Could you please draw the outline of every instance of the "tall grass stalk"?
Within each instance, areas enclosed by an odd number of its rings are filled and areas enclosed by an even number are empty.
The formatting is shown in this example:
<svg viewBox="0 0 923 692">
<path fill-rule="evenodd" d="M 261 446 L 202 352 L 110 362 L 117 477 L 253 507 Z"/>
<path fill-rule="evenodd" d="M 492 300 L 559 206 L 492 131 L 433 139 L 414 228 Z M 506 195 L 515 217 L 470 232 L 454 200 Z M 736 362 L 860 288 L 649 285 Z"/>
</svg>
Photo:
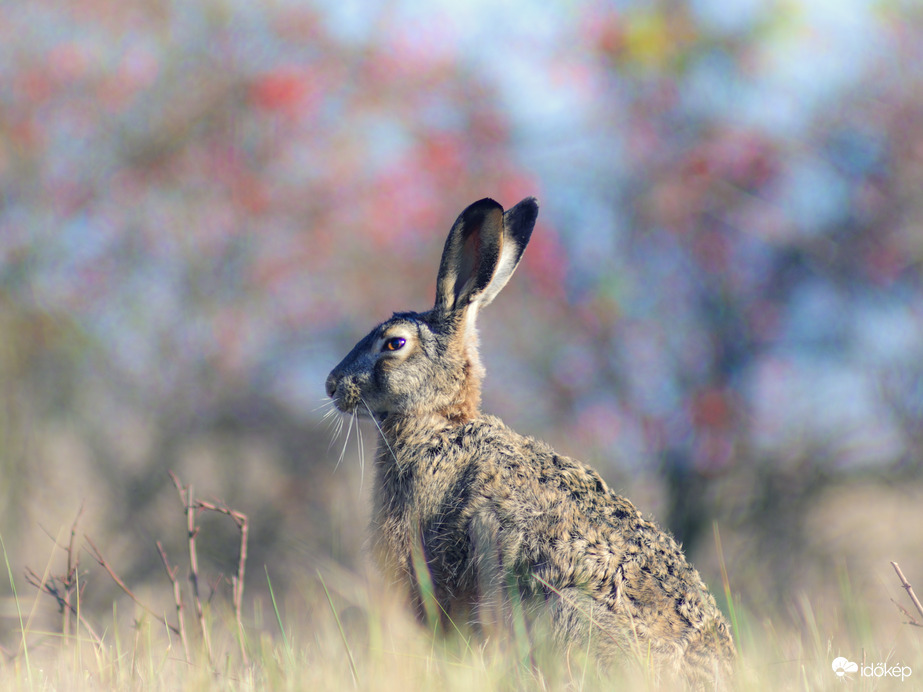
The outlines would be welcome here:
<svg viewBox="0 0 923 692">
<path fill-rule="evenodd" d="M 734 639 L 738 651 L 738 655 L 742 654 L 741 643 L 741 630 L 737 612 L 731 588 L 717 521 L 713 522 L 713 529 L 723 588 L 725 596 Z"/>
<path fill-rule="evenodd" d="M 34 684 L 32 674 L 32 667 L 30 662 L 25 623 L 23 617 L 21 606 L 12 571 L 2 534 L 0 532 L 0 550 L 3 554 L 13 597 L 15 603 L 19 622 L 22 648 L 27 674 L 28 685 L 30 689 L 34 689 Z"/>
<path fill-rule="evenodd" d="M 340 619 L 324 580 L 318 569 L 317 574 L 325 594 L 347 654 L 350 668 L 355 686 L 359 688 L 359 678 L 355 660 Z"/>
<path fill-rule="evenodd" d="M 270 598 L 277 623 L 279 627 L 286 654 L 289 659 L 290 664 L 294 664 L 294 655 L 285 630 L 272 585 L 268 570 L 268 566 L 264 566 Z"/>
</svg>

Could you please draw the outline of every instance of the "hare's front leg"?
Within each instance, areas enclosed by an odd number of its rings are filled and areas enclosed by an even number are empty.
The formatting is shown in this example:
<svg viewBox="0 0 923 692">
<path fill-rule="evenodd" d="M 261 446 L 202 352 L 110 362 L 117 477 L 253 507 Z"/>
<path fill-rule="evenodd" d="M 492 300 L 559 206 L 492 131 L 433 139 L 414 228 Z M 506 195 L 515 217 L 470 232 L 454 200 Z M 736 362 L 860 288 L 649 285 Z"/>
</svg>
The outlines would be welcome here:
<svg viewBox="0 0 923 692">
<path fill-rule="evenodd" d="M 515 642 L 518 648 L 528 645 L 534 618 L 535 596 L 531 583 L 531 568 L 522 559 L 520 547 L 523 539 L 508 527 L 503 525 L 498 514 L 490 509 L 484 509 L 474 514 L 469 524 L 468 534 L 471 559 L 470 567 L 476 575 L 476 594 L 474 614 L 474 623 L 487 639 L 503 643 Z"/>
</svg>

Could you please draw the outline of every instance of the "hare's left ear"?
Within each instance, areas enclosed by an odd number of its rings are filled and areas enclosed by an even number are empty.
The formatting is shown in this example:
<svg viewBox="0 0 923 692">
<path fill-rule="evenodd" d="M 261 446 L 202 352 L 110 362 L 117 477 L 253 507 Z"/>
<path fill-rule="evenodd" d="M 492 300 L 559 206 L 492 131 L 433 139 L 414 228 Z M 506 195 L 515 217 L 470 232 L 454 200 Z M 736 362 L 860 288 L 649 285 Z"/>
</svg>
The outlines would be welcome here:
<svg viewBox="0 0 923 692">
<path fill-rule="evenodd" d="M 444 313 L 465 308 L 474 302 L 481 308 L 490 303 L 511 277 L 530 238 L 538 213 L 538 202 L 530 196 L 504 213 L 501 205 L 489 198 L 478 201 L 466 208 L 457 219 L 447 239 L 441 261 L 437 282 L 436 309 Z"/>
</svg>

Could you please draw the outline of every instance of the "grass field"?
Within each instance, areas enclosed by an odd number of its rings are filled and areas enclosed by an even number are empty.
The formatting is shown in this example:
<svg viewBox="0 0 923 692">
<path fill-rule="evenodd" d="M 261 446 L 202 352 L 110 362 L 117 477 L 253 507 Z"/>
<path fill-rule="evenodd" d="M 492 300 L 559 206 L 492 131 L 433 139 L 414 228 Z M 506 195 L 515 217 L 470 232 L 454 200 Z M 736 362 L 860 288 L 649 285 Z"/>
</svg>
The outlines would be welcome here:
<svg viewBox="0 0 923 692">
<path fill-rule="evenodd" d="M 34 588 L 18 577 L 4 548 L 4 568 L 14 595 L 5 608 L 5 622 L 15 622 L 14 643 L 0 655 L 0 690 L 395 690 L 544 690 L 663 689 L 642 661 L 634 661 L 624 670 L 601 676 L 591 663 L 534 650 L 512 630 L 510 642 L 481 642 L 457 632 L 444 637 L 414 623 L 392 592 L 377 582 L 375 575 L 352 572 L 322 561 L 306 566 L 303 575 L 284 595 L 274 593 L 269 567 L 248 577 L 259 595 L 249 598 L 238 592 L 201 599 L 202 615 L 198 616 L 194 594 L 177 567 L 176 585 L 182 594 L 183 613 L 164 607 L 162 616 L 127 589 L 113 604 L 110 616 L 88 619 L 81 613 L 79 568 L 70 589 L 47 568 Z M 923 629 L 905 622 L 909 619 L 923 620 L 908 597 L 890 621 L 872 618 L 855 600 L 846 574 L 821 599 L 793 592 L 789 610 L 770 614 L 734 592 L 734 584 L 712 585 L 732 623 L 740 655 L 735 690 L 923 690 Z M 831 665 L 840 656 L 858 664 L 858 670 L 838 677 Z M 162 603 L 176 604 L 175 593 L 160 594 Z M 59 622 L 55 629 L 37 623 Z M 64 597 L 68 605 L 55 615 Z"/>
</svg>

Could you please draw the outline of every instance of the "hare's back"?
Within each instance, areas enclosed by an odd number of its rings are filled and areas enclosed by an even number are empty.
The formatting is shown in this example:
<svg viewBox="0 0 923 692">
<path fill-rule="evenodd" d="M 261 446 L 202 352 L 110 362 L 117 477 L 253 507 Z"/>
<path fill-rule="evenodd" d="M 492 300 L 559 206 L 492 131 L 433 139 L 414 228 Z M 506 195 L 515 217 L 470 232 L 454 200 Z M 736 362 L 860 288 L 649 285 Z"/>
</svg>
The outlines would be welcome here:
<svg viewBox="0 0 923 692">
<path fill-rule="evenodd" d="M 690 624 L 694 626 L 714 615 L 717 609 L 698 573 L 688 562 L 673 537 L 643 515 L 629 500 L 614 493 L 596 471 L 578 461 L 558 454 L 547 444 L 511 431 L 498 420 L 486 416 L 497 437 L 493 445 L 496 468 L 496 482 L 490 484 L 497 496 L 493 506 L 501 511 L 500 523 L 509 535 L 515 536 L 522 549 L 521 559 L 541 566 L 561 586 L 580 586 L 589 588 L 598 600 L 613 608 L 625 597 L 650 614 L 651 620 L 665 618 L 657 629 L 677 632 Z"/>
</svg>

